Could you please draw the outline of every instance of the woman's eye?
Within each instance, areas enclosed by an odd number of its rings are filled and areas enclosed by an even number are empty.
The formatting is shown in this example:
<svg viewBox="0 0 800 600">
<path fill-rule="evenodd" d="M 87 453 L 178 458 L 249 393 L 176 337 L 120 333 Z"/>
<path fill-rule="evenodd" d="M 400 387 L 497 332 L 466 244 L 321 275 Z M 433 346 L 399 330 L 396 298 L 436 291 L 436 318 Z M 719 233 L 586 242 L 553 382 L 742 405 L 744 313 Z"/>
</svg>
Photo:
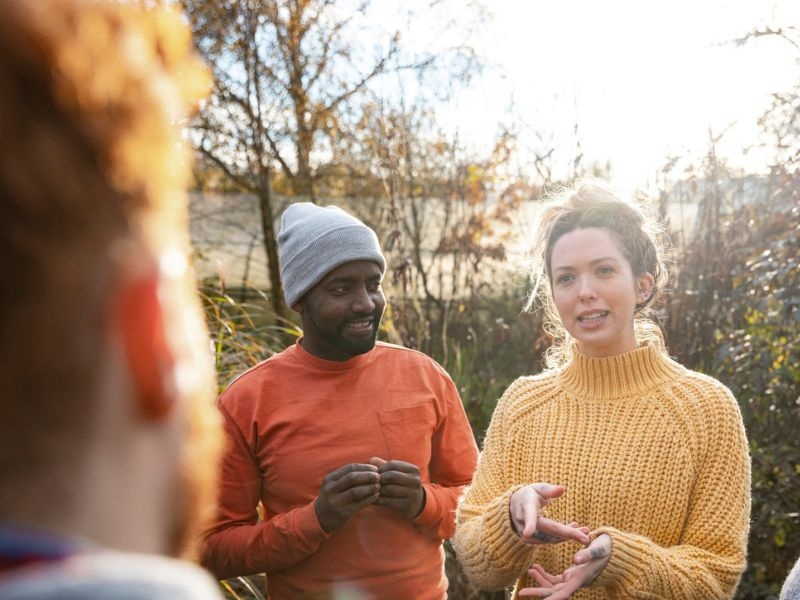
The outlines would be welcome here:
<svg viewBox="0 0 800 600">
<path fill-rule="evenodd" d="M 573 279 L 573 275 L 564 274 L 566 275 L 562 275 L 557 278 L 557 283 L 561 284 L 568 283 Z"/>
<path fill-rule="evenodd" d="M 614 271 L 612 267 L 606 266 L 605 267 L 601 267 L 598 269 L 598 273 L 602 275 L 608 275 L 613 274 Z"/>
</svg>

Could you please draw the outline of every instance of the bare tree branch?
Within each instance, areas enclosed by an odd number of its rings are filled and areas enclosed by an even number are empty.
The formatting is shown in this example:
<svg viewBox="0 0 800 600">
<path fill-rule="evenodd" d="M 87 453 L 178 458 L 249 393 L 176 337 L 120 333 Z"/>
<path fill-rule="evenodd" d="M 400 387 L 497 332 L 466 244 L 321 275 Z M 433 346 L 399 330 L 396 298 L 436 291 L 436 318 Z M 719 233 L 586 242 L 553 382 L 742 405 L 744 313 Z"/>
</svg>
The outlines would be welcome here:
<svg viewBox="0 0 800 600">
<path fill-rule="evenodd" d="M 202 145 L 198 145 L 198 151 L 205 157 L 215 164 L 224 174 L 228 178 L 241 188 L 250 192 L 255 192 L 255 186 L 248 182 L 242 177 L 234 173 L 230 168 L 228 164 Z"/>
<path fill-rule="evenodd" d="M 775 36 L 783 39 L 800 51 L 800 43 L 794 39 L 791 34 L 797 35 L 798 31 L 796 27 L 790 26 L 781 28 L 764 27 L 763 29 L 755 29 L 743 36 L 739 38 L 734 39 L 729 42 L 741 46 L 754 39 L 767 36 Z"/>
</svg>

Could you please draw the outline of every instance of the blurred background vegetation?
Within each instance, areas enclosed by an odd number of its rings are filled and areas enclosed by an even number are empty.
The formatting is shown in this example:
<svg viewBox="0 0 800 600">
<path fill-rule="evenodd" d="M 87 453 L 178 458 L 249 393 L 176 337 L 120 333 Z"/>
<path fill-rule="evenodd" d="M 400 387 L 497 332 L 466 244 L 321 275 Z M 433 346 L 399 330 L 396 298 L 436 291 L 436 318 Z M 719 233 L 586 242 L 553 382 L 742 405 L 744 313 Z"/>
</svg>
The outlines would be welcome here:
<svg viewBox="0 0 800 600">
<path fill-rule="evenodd" d="M 361 45 L 370 2 L 351 4 L 324 0 L 262 1 L 182 0 L 197 43 L 215 76 L 213 94 L 189 129 L 197 152 L 196 189 L 192 196 L 192 235 L 221 389 L 237 374 L 290 344 L 301 332 L 292 312 L 283 305 L 276 246 L 277 218 L 288 203 L 303 200 L 344 206 L 377 230 L 390 262 L 385 285 L 390 304 L 382 327 L 382 339 L 419 349 L 437 359 L 452 376 L 459 389 L 477 440 L 481 441 L 498 396 L 516 377 L 540 371 L 548 342 L 538 315 L 521 313 L 528 287 L 525 271 L 526 227 L 543 193 L 581 178 L 610 177 L 610 166 L 588 162 L 578 145 L 566 169 L 552 158 L 559 141 L 539 134 L 535 147 L 521 141 L 519 130 L 497 123 L 495 141 L 482 151 L 467 148 L 456 133 L 441 125 L 436 108 L 487 68 L 468 43 L 483 14 L 473 3 L 435 2 L 433 8 L 459 17 L 447 20 L 442 35 L 448 42 L 431 52 L 406 45 L 398 31 Z M 706 157 L 668 157 L 654 182 L 641 192 L 664 220 L 673 243 L 672 292 L 658 312 L 671 354 L 683 365 L 714 376 L 730 387 L 740 404 L 750 443 L 753 471 L 753 505 L 748 567 L 736 598 L 776 598 L 782 582 L 800 552 L 800 222 L 800 80 L 775 91 L 758 124 L 770 160 L 757 172 L 731 166 L 717 151 L 721 137 L 710 134 Z M 745 32 L 735 43 L 748 45 L 765 36 L 781 39 L 800 53 L 798 29 L 778 25 Z M 451 598 L 500 598 L 471 588 L 448 550 Z M 256 578 L 225 582 L 229 597 L 258 598 L 264 583 Z M 408 10 L 406 24 L 425 16 Z"/>
</svg>

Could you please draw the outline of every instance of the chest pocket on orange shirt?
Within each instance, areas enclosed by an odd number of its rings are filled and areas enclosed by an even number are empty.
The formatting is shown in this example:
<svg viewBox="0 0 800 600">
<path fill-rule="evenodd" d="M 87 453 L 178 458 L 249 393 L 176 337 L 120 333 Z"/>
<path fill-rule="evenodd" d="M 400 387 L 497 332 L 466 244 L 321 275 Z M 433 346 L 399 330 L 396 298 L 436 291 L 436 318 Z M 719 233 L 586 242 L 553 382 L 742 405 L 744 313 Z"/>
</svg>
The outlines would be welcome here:
<svg viewBox="0 0 800 600">
<path fill-rule="evenodd" d="M 432 438 L 435 424 L 435 416 L 433 407 L 428 404 L 419 404 L 405 407 L 379 411 L 378 416 L 381 428 L 389 454 L 388 459 L 405 461 L 417 465 L 421 471 L 426 471 L 430 460 Z"/>
</svg>

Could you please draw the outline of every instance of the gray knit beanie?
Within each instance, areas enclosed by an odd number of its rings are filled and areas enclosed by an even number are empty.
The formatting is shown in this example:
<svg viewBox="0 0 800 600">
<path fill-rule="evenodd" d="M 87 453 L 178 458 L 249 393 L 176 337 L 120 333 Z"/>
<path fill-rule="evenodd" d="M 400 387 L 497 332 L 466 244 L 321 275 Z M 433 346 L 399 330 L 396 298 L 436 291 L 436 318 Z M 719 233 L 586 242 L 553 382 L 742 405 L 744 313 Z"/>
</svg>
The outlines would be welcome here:
<svg viewBox="0 0 800 600">
<path fill-rule="evenodd" d="M 321 207 L 309 202 L 291 204 L 283 213 L 278 239 L 281 278 L 283 283 L 285 301 L 290 308 L 296 303 L 313 287 L 334 269 L 348 262 L 359 260 L 368 260 L 376 262 L 384 273 L 386 265 L 376 234 L 362 222 L 337 207 L 331 206 Z"/>
</svg>

